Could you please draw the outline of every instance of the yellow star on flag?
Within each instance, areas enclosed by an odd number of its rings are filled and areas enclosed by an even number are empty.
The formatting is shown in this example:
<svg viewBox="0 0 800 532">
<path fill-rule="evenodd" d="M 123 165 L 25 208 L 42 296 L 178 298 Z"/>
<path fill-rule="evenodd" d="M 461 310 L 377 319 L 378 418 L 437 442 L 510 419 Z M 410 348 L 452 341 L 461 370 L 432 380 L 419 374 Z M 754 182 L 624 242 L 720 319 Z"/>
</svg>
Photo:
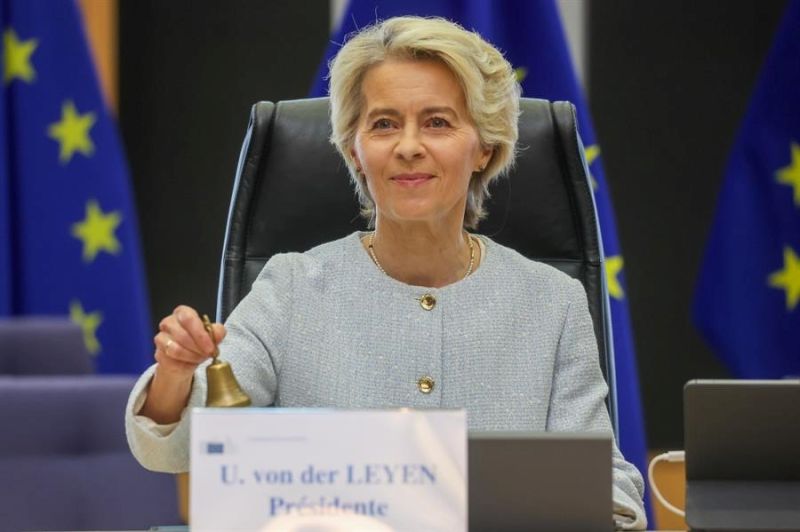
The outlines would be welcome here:
<svg viewBox="0 0 800 532">
<path fill-rule="evenodd" d="M 605 262 L 606 280 L 608 289 L 610 296 L 621 301 L 624 298 L 625 294 L 619 279 L 619 274 L 621 273 L 624 263 L 623 257 L 620 255 L 606 257 Z"/>
<path fill-rule="evenodd" d="M 87 314 L 79 300 L 73 300 L 70 304 L 70 320 L 81 328 L 85 345 L 90 354 L 95 355 L 101 351 L 101 345 L 98 340 L 96 334 L 98 328 L 103 320 L 103 314 L 99 311 L 91 312 Z"/>
<path fill-rule="evenodd" d="M 36 78 L 36 73 L 31 63 L 31 56 L 38 46 L 38 39 L 31 39 L 24 41 L 20 41 L 16 33 L 13 29 L 9 28 L 4 33 L 3 45 L 4 51 L 3 55 L 4 61 L 4 84 L 8 84 L 15 79 L 20 79 L 26 82 L 30 83 Z"/>
<path fill-rule="evenodd" d="M 787 166 L 780 169 L 776 172 L 776 178 L 779 183 L 792 186 L 794 190 L 793 196 L 795 205 L 800 207 L 800 144 L 793 142 L 791 144 L 791 163 Z"/>
<path fill-rule="evenodd" d="M 800 259 L 791 247 L 785 246 L 783 251 L 784 259 L 784 268 L 771 274 L 768 279 L 769 286 L 785 290 L 786 296 L 786 306 L 789 311 L 793 311 L 800 301 Z"/>
<path fill-rule="evenodd" d="M 94 153 L 94 145 L 89 135 L 89 131 L 96 121 L 96 113 L 90 112 L 82 115 L 78 113 L 73 101 L 68 100 L 63 103 L 61 120 L 48 126 L 48 136 L 60 143 L 59 161 L 63 164 L 69 163 L 76 151 L 88 157 Z"/>
<path fill-rule="evenodd" d="M 112 211 L 104 214 L 97 201 L 93 199 L 87 202 L 85 220 L 72 224 L 71 235 L 83 242 L 83 262 L 92 262 L 101 250 L 115 255 L 120 252 L 121 246 L 114 233 L 114 232 L 123 219 L 119 211 Z"/>
<path fill-rule="evenodd" d="M 589 179 L 593 190 L 597 190 L 598 184 L 591 173 L 591 166 L 600 154 L 600 149 L 598 145 L 590 145 L 585 148 L 585 153 L 587 164 L 590 172 Z"/>
<path fill-rule="evenodd" d="M 515 69 L 514 70 L 515 78 L 518 83 L 522 83 L 522 82 L 526 77 L 528 72 L 526 67 L 519 67 Z"/>
</svg>

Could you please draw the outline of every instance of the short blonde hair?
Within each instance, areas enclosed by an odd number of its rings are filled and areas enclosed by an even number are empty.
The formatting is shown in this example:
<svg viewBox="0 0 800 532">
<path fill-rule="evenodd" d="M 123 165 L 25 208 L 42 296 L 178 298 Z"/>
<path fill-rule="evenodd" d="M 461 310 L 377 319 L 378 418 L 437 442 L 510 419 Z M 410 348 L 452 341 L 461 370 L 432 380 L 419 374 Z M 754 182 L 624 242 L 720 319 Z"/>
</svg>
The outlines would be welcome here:
<svg viewBox="0 0 800 532">
<path fill-rule="evenodd" d="M 495 179 L 509 170 L 514 163 L 518 129 L 520 87 L 512 67 L 499 50 L 484 40 L 481 36 L 445 19 L 406 16 L 388 19 L 365 28 L 351 35 L 330 63 L 329 88 L 332 131 L 331 140 L 344 159 L 357 192 L 363 214 L 374 227 L 375 207 L 363 176 L 358 172 L 351 153 L 354 145 L 360 116 L 365 104 L 361 88 L 364 76 L 371 67 L 388 59 L 440 60 L 454 75 L 463 89 L 468 113 L 476 126 L 482 146 L 494 150 L 484 170 L 474 174 L 470 182 L 464 222 L 465 227 L 474 229 L 485 214 L 483 203 L 489 195 L 488 186 Z"/>
</svg>

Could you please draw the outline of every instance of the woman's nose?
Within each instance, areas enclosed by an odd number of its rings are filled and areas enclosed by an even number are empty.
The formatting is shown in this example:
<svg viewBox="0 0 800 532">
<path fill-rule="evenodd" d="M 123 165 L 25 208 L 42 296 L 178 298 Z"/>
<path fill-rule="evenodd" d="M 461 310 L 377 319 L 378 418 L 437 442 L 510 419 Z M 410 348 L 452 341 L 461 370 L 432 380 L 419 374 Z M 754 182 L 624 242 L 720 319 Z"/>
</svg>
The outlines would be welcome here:
<svg viewBox="0 0 800 532">
<path fill-rule="evenodd" d="M 411 160 L 419 158 L 423 156 L 425 150 L 421 141 L 420 132 L 418 128 L 414 126 L 406 126 L 403 130 L 397 144 L 395 151 L 398 156 L 407 160 Z"/>
</svg>

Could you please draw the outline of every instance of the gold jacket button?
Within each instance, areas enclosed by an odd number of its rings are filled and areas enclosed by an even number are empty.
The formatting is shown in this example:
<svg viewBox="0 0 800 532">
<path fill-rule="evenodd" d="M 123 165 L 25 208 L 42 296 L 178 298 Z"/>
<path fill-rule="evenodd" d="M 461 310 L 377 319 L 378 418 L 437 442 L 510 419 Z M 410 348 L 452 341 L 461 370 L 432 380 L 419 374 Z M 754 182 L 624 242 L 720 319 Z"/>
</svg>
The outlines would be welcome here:
<svg viewBox="0 0 800 532">
<path fill-rule="evenodd" d="M 436 303 L 436 299 L 433 295 L 429 294 L 424 294 L 419 300 L 421 306 L 424 310 L 429 311 L 435 307 Z"/>
<path fill-rule="evenodd" d="M 420 392 L 427 394 L 431 393 L 435 385 L 435 381 L 429 376 L 424 376 L 417 381 L 417 385 Z"/>
</svg>

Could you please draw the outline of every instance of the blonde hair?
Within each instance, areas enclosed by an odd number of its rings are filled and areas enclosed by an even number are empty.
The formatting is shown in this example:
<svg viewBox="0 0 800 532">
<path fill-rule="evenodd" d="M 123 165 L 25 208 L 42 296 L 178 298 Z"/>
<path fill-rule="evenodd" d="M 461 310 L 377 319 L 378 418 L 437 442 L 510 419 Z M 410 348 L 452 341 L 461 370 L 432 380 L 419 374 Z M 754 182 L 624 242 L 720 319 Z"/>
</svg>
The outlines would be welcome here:
<svg viewBox="0 0 800 532">
<path fill-rule="evenodd" d="M 495 179 L 509 170 L 514 162 L 518 129 L 520 87 L 512 67 L 499 50 L 484 40 L 481 36 L 445 19 L 407 16 L 392 18 L 367 27 L 351 35 L 330 64 L 329 87 L 332 134 L 330 139 L 344 159 L 357 192 L 363 215 L 374 227 L 375 215 L 374 202 L 369 193 L 364 176 L 359 173 L 351 154 L 361 113 L 365 104 L 361 88 L 364 76 L 371 67 L 389 59 L 439 60 L 454 74 L 464 93 L 467 110 L 477 129 L 482 146 L 491 148 L 493 152 L 488 163 L 482 171 L 474 174 L 470 182 L 464 222 L 465 227 L 474 229 L 485 214 L 483 203 L 489 195 L 488 186 Z"/>
</svg>

